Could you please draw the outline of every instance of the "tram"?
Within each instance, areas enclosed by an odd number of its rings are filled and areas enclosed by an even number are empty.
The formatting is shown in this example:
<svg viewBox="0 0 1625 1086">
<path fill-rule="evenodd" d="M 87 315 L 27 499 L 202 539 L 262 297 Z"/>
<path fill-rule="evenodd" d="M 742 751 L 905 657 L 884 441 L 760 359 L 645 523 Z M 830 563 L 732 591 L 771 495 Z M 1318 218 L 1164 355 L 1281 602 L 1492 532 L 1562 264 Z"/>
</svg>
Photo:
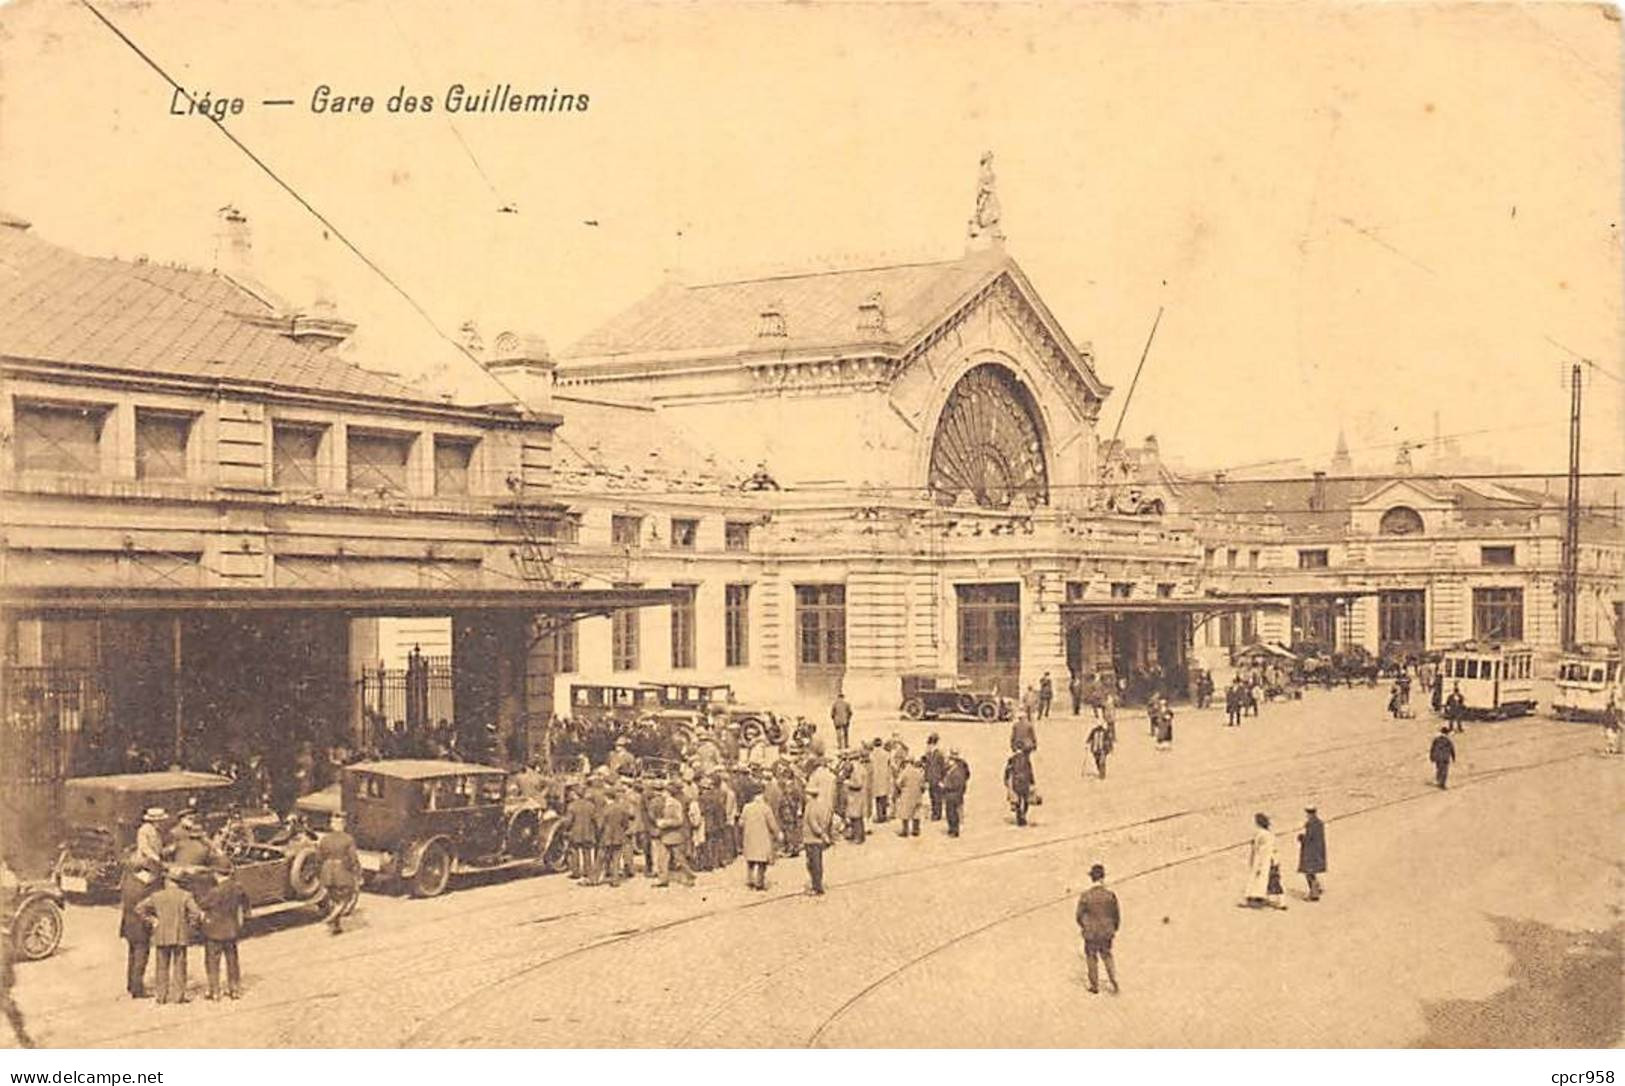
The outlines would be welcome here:
<svg viewBox="0 0 1625 1086">
<path fill-rule="evenodd" d="M 1620 651 L 1599 646 L 1565 654 L 1559 659 L 1552 702 L 1553 715 L 1560 719 L 1600 719 L 1611 702 L 1625 708 L 1625 677 L 1622 673 Z"/>
<path fill-rule="evenodd" d="M 1459 690 L 1463 698 L 1465 712 L 1472 716 L 1500 718 L 1522 715 L 1532 711 L 1536 705 L 1534 657 L 1532 649 L 1516 644 L 1484 644 L 1467 642 L 1445 650 L 1441 662 L 1442 690 L 1447 699 L 1453 690 Z"/>
</svg>

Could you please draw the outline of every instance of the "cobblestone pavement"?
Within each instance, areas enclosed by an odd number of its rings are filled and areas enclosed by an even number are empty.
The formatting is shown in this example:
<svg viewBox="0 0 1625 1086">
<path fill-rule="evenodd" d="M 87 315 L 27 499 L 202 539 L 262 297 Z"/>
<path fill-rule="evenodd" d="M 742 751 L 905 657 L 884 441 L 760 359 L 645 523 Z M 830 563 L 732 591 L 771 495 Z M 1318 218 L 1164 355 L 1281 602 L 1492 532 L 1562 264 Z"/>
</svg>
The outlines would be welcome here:
<svg viewBox="0 0 1625 1086">
<path fill-rule="evenodd" d="M 742 865 L 701 876 L 698 888 L 658 890 L 641 878 L 619 888 L 577 886 L 562 876 L 478 880 L 427 902 L 367 893 L 353 929 L 339 938 L 293 918 L 271 921 L 243 945 L 246 997 L 235 1003 L 160 1007 L 122 997 L 122 948 L 112 907 L 72 907 L 66 944 L 55 959 L 21 968 L 19 998 L 41 1043 L 56 1047 L 381 1046 L 1343 1045 L 1609 1043 L 1619 1034 L 1618 991 L 1588 1014 L 1496 1015 L 1491 1003 L 1518 985 L 1521 1005 L 1540 1004 L 1600 955 L 1618 960 L 1622 761 L 1601 757 L 1598 729 L 1534 718 L 1469 726 L 1449 792 L 1434 790 L 1426 752 L 1434 722 L 1388 720 L 1383 689 L 1353 689 L 1270 706 L 1240 729 L 1223 729 L 1221 711 L 1181 711 L 1173 751 L 1154 751 L 1142 715 L 1125 711 L 1106 781 L 1082 773 L 1084 721 L 1064 715 L 1041 723 L 1035 766 L 1044 801 L 1027 829 L 1012 825 L 1000 783 L 1008 726 L 859 719 L 854 736 L 899 733 L 917 750 L 932 729 L 968 755 L 973 771 L 964 836 L 948 840 L 937 823 L 906 841 L 882 824 L 865 845 L 831 850 L 826 898 L 807 898 L 799 859 L 774 864 L 766 896 L 745 890 Z M 1274 816 L 1290 889 L 1298 891 L 1293 835 L 1308 801 L 1329 821 L 1328 895 L 1314 904 L 1293 893 L 1285 913 L 1237 909 L 1253 810 Z M 1089 863 L 1105 862 L 1127 918 L 1117 944 L 1124 994 L 1087 995 L 1070 910 Z M 1563 960 L 1528 963 L 1506 933 L 1508 922 L 1537 926 Z"/>
</svg>

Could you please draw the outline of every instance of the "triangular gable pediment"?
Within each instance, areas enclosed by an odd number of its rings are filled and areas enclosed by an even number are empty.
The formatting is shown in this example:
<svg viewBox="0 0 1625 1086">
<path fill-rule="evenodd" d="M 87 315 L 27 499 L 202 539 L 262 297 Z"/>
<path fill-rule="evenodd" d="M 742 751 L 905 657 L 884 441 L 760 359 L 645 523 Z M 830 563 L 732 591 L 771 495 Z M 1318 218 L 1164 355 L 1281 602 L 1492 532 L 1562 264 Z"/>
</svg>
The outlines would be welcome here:
<svg viewBox="0 0 1625 1086">
<path fill-rule="evenodd" d="M 1387 508 L 1399 505 L 1410 506 L 1422 506 L 1436 508 L 1441 505 L 1456 505 L 1456 499 L 1446 491 L 1429 487 L 1415 481 L 1400 478 L 1388 481 L 1364 497 L 1351 501 L 1351 507 L 1364 509 L 1377 508 Z"/>
</svg>

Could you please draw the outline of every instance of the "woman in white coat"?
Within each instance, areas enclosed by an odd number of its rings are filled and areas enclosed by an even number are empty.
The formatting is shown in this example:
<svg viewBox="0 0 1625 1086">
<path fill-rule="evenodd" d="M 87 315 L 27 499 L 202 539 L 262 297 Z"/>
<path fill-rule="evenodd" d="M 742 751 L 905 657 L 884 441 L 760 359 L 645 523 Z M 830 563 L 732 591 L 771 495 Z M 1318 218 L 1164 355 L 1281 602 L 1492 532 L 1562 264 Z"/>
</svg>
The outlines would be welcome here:
<svg viewBox="0 0 1625 1086">
<path fill-rule="evenodd" d="M 1255 818 L 1256 830 L 1250 846 L 1248 874 L 1245 892 L 1245 905 L 1255 908 L 1267 906 L 1285 908 L 1275 899 L 1280 892 L 1272 887 L 1272 880 L 1278 887 L 1278 873 L 1272 878 L 1272 871 L 1278 862 L 1276 836 L 1270 831 L 1270 819 L 1263 813 L 1256 813 Z"/>
</svg>

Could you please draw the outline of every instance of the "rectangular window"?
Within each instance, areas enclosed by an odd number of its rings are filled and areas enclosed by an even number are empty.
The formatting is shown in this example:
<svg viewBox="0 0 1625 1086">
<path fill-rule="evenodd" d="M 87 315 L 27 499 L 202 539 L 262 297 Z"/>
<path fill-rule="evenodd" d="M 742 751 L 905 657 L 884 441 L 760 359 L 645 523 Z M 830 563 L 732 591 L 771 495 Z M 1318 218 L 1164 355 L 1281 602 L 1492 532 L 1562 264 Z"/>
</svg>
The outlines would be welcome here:
<svg viewBox="0 0 1625 1086">
<path fill-rule="evenodd" d="M 612 616 L 612 669 L 618 671 L 636 670 L 639 665 L 639 623 L 640 613 L 637 608 L 624 608 L 614 612 Z M 632 588 L 637 585 L 622 584 L 615 587 Z"/>
<path fill-rule="evenodd" d="M 1115 582 L 1110 585 L 1111 598 L 1131 598 L 1133 591 L 1133 584 L 1129 582 Z"/>
<path fill-rule="evenodd" d="M 727 584 L 725 588 L 725 667 L 743 667 L 749 665 L 749 602 L 750 584 Z"/>
<path fill-rule="evenodd" d="M 1299 569 L 1327 568 L 1329 564 L 1329 552 L 1325 549 L 1312 549 L 1298 551 Z"/>
<path fill-rule="evenodd" d="M 280 489 L 317 489 L 320 485 L 319 458 L 325 429 L 318 427 L 276 425 L 273 429 L 273 485 Z"/>
<path fill-rule="evenodd" d="M 1502 546 L 1481 546 L 1481 564 L 1487 566 L 1515 566 L 1515 547 L 1510 545 Z"/>
<path fill-rule="evenodd" d="M 752 526 L 750 522 L 728 521 L 725 525 L 725 550 L 732 552 L 746 552 L 750 549 L 749 545 Z"/>
<path fill-rule="evenodd" d="M 136 478 L 141 479 L 181 479 L 187 476 L 188 450 L 193 420 L 190 415 L 136 411 Z"/>
<path fill-rule="evenodd" d="M 1261 550 L 1254 549 L 1249 551 L 1248 568 L 1257 570 L 1260 565 Z"/>
<path fill-rule="evenodd" d="M 1523 640 L 1523 590 L 1519 587 L 1504 588 L 1474 588 L 1473 593 L 1473 635 L 1476 640 L 1496 642 Z"/>
<path fill-rule="evenodd" d="M 976 674 L 1013 671 L 1020 663 L 1020 627 L 1019 586 L 1015 584 L 957 586 L 959 622 L 959 656 L 962 673 Z"/>
<path fill-rule="evenodd" d="M 670 607 L 671 655 L 671 665 L 673 669 L 690 669 L 695 667 L 695 599 L 698 586 L 693 584 L 679 584 L 672 587 L 682 594 Z"/>
<path fill-rule="evenodd" d="M 1219 631 L 1219 643 L 1221 647 L 1230 648 L 1236 644 L 1236 622 L 1237 616 L 1233 614 L 1225 614 L 1218 617 Z"/>
<path fill-rule="evenodd" d="M 1338 604 L 1334 598 L 1315 596 L 1298 596 L 1292 598 L 1291 612 L 1293 644 L 1308 643 L 1327 650 L 1336 648 L 1336 628 Z"/>
<path fill-rule="evenodd" d="M 1065 591 L 1067 602 L 1078 602 L 1084 600 L 1087 586 L 1085 581 L 1067 581 Z"/>
<path fill-rule="evenodd" d="M 1157 586 L 1157 596 L 1160 598 L 1171 598 L 1174 593 L 1175 585 L 1171 583 L 1159 583 Z"/>
<path fill-rule="evenodd" d="M 470 492 L 470 469 L 476 442 L 468 440 L 440 437 L 436 437 L 434 445 L 434 494 L 442 496 L 467 496 Z"/>
<path fill-rule="evenodd" d="M 616 546 L 637 547 L 641 544 L 642 516 L 625 514 L 614 514 L 611 520 L 611 543 Z"/>
<path fill-rule="evenodd" d="M 578 645 L 577 628 L 575 622 L 569 622 L 555 628 L 548 636 L 548 643 L 543 650 L 548 653 L 553 674 L 569 674 L 578 671 Z"/>
<path fill-rule="evenodd" d="M 348 436 L 347 448 L 348 464 L 348 487 L 350 491 L 402 494 L 408 492 L 407 467 L 414 439 L 412 435 L 377 433 L 351 430 Z"/>
<path fill-rule="evenodd" d="M 1250 611 L 1242 613 L 1240 627 L 1240 639 L 1244 645 L 1256 643 L 1258 639 L 1257 630 L 1256 612 Z"/>
<path fill-rule="evenodd" d="M 672 518 L 670 522 L 670 539 L 672 548 L 690 550 L 695 549 L 697 540 L 699 520 L 691 518 Z"/>
<path fill-rule="evenodd" d="M 1237 549 L 1232 548 L 1227 550 L 1227 567 L 1232 568 L 1236 568 L 1239 552 Z"/>
<path fill-rule="evenodd" d="M 1204 549 L 1203 563 L 1205 567 L 1213 567 L 1215 560 L 1216 548 L 1208 547 Z"/>
<path fill-rule="evenodd" d="M 101 469 L 100 441 L 107 412 L 104 407 L 73 407 L 17 403 L 14 412 L 15 470 L 97 475 Z"/>
<path fill-rule="evenodd" d="M 804 667 L 839 667 L 845 665 L 845 585 L 796 585 L 796 594 L 799 662 Z"/>
<path fill-rule="evenodd" d="M 1426 607 L 1424 590 L 1396 590 L 1380 592 L 1378 602 L 1379 647 L 1381 651 L 1401 656 L 1421 651 L 1426 645 Z"/>
</svg>

